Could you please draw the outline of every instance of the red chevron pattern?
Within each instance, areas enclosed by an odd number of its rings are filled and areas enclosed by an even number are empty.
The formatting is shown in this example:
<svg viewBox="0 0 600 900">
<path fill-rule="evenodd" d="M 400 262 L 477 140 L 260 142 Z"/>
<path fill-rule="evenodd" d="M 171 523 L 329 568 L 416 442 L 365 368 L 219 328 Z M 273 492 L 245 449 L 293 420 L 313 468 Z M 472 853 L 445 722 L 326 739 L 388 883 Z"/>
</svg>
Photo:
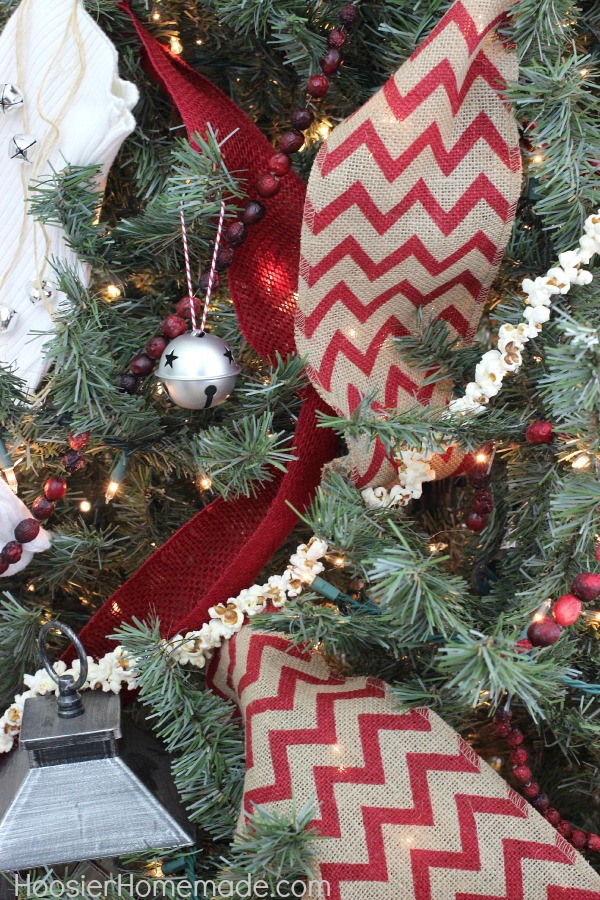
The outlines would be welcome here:
<svg viewBox="0 0 600 900">
<path fill-rule="evenodd" d="M 241 821 L 258 804 L 282 813 L 316 798 L 319 810 L 311 824 L 319 833 L 314 878 L 327 884 L 316 896 L 340 900 L 600 900 L 600 877 L 552 827 L 473 752 L 474 751 L 430 710 L 399 710 L 385 684 L 375 679 L 357 678 L 345 679 L 331 674 L 321 656 L 292 647 L 284 638 L 246 627 L 222 648 L 207 674 L 214 690 L 238 704 L 246 726 L 247 769 Z"/>
<path fill-rule="evenodd" d="M 441 383 L 426 394 L 420 390 L 425 376 L 404 363 L 390 338 L 415 331 L 418 307 L 448 322 L 455 334 L 469 343 L 477 327 L 483 303 L 506 246 L 521 185 L 521 169 L 516 122 L 501 93 L 503 85 L 517 76 L 515 55 L 499 41 L 494 30 L 513 0 L 457 0 L 422 46 L 363 108 L 334 130 L 318 156 L 311 175 L 304 213 L 296 336 L 298 351 L 307 358 L 311 380 L 328 403 L 343 415 L 351 414 L 362 397 L 377 392 L 379 404 L 407 409 L 416 402 L 445 404 L 452 386 Z M 351 462 L 361 486 L 384 484 L 394 476 L 393 468 L 380 449 L 351 443 Z M 439 466 L 445 475 L 461 460 L 457 453 L 451 466 Z"/>
</svg>

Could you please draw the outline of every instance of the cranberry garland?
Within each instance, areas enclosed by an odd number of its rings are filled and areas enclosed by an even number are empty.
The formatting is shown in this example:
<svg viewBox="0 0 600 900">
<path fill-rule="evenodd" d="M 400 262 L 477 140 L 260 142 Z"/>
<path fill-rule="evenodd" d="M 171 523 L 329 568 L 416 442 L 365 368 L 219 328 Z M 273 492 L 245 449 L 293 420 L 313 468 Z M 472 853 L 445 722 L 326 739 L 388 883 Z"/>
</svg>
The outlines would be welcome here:
<svg viewBox="0 0 600 900">
<path fill-rule="evenodd" d="M 495 730 L 498 735 L 505 739 L 510 751 L 510 758 L 513 765 L 513 773 L 520 790 L 527 799 L 547 820 L 557 831 L 577 849 L 596 852 L 600 851 L 600 836 L 592 832 L 587 833 L 574 827 L 571 823 L 564 819 L 556 808 L 552 807 L 549 798 L 541 789 L 528 764 L 528 754 L 522 745 L 524 738 L 522 732 L 511 725 L 512 713 L 509 709 L 504 708 L 497 711 L 494 717 Z"/>
<path fill-rule="evenodd" d="M 279 138 L 278 149 L 269 161 L 269 170 L 258 177 L 254 188 L 259 198 L 267 199 L 275 196 L 281 190 L 281 180 L 292 170 L 291 156 L 302 148 L 305 142 L 304 132 L 313 124 L 315 116 L 309 106 L 312 101 L 322 99 L 327 94 L 329 87 L 329 77 L 336 74 L 343 62 L 343 49 L 347 43 L 349 30 L 358 24 L 360 17 L 358 6 L 354 3 L 346 3 L 339 11 L 340 26 L 330 30 L 327 37 L 327 50 L 320 60 L 321 74 L 312 75 L 307 82 L 306 91 L 309 98 L 305 107 L 297 109 L 292 116 L 290 129 Z M 169 341 L 183 334 L 187 329 L 187 320 L 191 318 L 191 304 L 195 303 L 195 312 L 201 311 L 202 301 L 198 298 L 183 297 L 178 303 L 175 315 L 169 315 L 163 320 L 161 328 L 162 334 L 150 338 L 143 352 L 134 356 L 129 365 L 129 371 L 120 378 L 119 389 L 133 395 L 138 389 L 140 381 L 151 374 Z M 245 242 L 248 227 L 260 223 L 267 213 L 267 209 L 260 199 L 249 199 L 239 214 L 238 221 L 231 223 L 224 232 L 224 240 L 227 245 L 220 248 L 216 258 L 217 272 L 225 272 L 233 263 L 235 249 Z M 199 286 L 202 293 L 208 289 L 210 272 L 206 271 L 201 276 Z M 212 288 L 218 291 L 220 280 L 216 274 Z"/>
<path fill-rule="evenodd" d="M 18 523 L 14 530 L 14 539 L 6 544 L 0 552 L 0 575 L 5 573 L 10 567 L 20 561 L 23 550 L 23 545 L 35 540 L 40 531 L 40 523 L 49 519 L 54 513 L 56 506 L 56 502 L 64 497 L 67 491 L 67 482 L 64 477 L 52 476 L 44 484 L 43 493 L 34 500 L 31 509 L 34 518 L 25 519 Z M 80 470 L 86 464 L 80 451 L 89 441 L 90 431 L 79 434 L 71 433 L 69 437 L 70 450 L 61 458 L 61 464 L 67 475 Z"/>
<path fill-rule="evenodd" d="M 468 529 L 476 533 L 483 531 L 487 525 L 488 519 L 494 508 L 492 492 L 488 489 L 491 478 L 489 471 L 491 464 L 486 453 L 480 454 L 485 459 L 478 460 L 479 453 L 476 457 L 476 464 L 469 473 L 468 478 L 470 483 L 474 490 L 470 509 L 465 516 L 465 524 Z"/>
</svg>

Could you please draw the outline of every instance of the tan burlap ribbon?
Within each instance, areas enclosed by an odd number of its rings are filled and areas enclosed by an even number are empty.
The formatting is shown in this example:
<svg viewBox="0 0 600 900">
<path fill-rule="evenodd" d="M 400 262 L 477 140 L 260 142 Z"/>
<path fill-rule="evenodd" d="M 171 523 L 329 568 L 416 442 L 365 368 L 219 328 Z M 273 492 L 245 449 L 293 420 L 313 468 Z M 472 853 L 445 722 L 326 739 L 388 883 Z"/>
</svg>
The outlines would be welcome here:
<svg viewBox="0 0 600 900">
<path fill-rule="evenodd" d="M 500 91 L 517 77 L 516 55 L 498 39 L 495 29 L 512 0 L 457 0 L 428 39 L 367 104 L 334 130 L 318 156 L 310 178 L 303 225 L 296 338 L 299 353 L 307 357 L 311 380 L 328 404 L 346 416 L 355 409 L 361 398 L 377 391 L 375 410 L 447 403 L 452 388 L 447 382 L 423 388 L 424 374 L 409 367 L 389 338 L 415 332 L 417 309 L 445 320 L 463 341 L 472 341 L 485 299 L 509 238 L 521 184 L 521 162 L 516 121 Z M 395 473 L 381 446 L 353 446 L 351 455 L 357 484 L 361 488 L 389 483 Z M 456 470 L 457 455 L 437 463 L 440 476 Z"/>
<path fill-rule="evenodd" d="M 208 675 L 212 688 L 238 705 L 246 728 L 247 769 L 241 823 L 256 804 L 286 814 L 315 798 L 320 806 L 312 826 L 322 835 L 316 846 L 315 880 L 326 882 L 305 896 L 343 900 L 600 900 L 600 878 L 580 855 L 439 717 L 427 709 L 400 709 L 386 684 L 372 678 L 343 678 L 332 675 L 320 654 L 293 650 L 285 638 L 245 627 L 219 651 Z"/>
</svg>

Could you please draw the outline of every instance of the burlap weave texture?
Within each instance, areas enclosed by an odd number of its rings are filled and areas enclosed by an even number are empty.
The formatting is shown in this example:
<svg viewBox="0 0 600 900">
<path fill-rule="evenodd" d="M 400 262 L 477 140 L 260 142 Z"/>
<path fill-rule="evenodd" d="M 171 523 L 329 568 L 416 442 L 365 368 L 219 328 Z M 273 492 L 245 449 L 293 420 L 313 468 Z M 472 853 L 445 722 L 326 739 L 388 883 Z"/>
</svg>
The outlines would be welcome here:
<svg viewBox="0 0 600 900">
<path fill-rule="evenodd" d="M 447 403 L 452 385 L 423 386 L 425 375 L 407 365 L 390 338 L 416 332 L 418 307 L 427 317 L 443 318 L 464 342 L 471 342 L 481 315 L 482 305 L 495 275 L 509 237 L 521 185 L 521 163 L 516 120 L 500 91 L 518 76 L 515 53 L 500 42 L 494 30 L 512 0 L 457 0 L 431 35 L 369 102 L 333 131 L 317 158 L 309 183 L 303 223 L 296 339 L 299 354 L 307 356 L 311 380 L 324 399 L 344 416 L 350 414 L 364 396 L 377 392 L 374 409 L 408 409 L 416 403 L 440 405 Z M 358 486 L 386 484 L 394 472 L 380 447 L 352 448 Z M 439 475 L 452 474 L 458 455 L 439 464 Z"/>
<path fill-rule="evenodd" d="M 334 677 L 319 654 L 293 650 L 286 638 L 246 628 L 224 645 L 208 673 L 212 688 L 238 704 L 246 727 L 247 770 L 241 823 L 255 803 L 284 813 L 316 797 L 321 807 L 313 824 L 321 836 L 316 849 L 315 880 L 329 882 L 316 896 L 345 900 L 600 900 L 600 878 L 574 849 L 439 717 L 427 709 L 400 709 L 387 686 L 376 679 Z"/>
</svg>

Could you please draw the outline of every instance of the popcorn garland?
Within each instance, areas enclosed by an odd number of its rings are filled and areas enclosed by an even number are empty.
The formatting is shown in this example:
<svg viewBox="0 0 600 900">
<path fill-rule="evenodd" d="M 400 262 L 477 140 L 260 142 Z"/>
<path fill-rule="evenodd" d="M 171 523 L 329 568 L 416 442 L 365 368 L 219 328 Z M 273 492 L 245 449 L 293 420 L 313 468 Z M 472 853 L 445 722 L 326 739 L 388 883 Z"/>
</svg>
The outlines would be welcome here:
<svg viewBox="0 0 600 900">
<path fill-rule="evenodd" d="M 447 415 L 462 417 L 481 414 L 490 400 L 500 392 L 505 375 L 516 372 L 522 366 L 524 345 L 539 335 L 544 324 L 550 319 L 553 296 L 567 294 L 573 284 L 588 285 L 593 279 L 592 273 L 580 267 L 588 264 L 594 255 L 600 253 L 600 209 L 597 214 L 591 215 L 586 219 L 583 236 L 579 240 L 579 249 L 559 254 L 559 265 L 550 269 L 544 277 L 538 277 L 534 280 L 527 278 L 521 284 L 526 297 L 523 321 L 516 326 L 504 324 L 499 328 L 497 348 L 487 351 L 482 357 L 475 370 L 475 380 L 466 385 L 465 396 L 449 402 Z M 361 493 L 366 505 L 371 509 L 406 505 L 411 500 L 421 497 L 423 482 L 435 480 L 436 474 L 428 462 L 437 454 L 412 448 L 393 456 L 398 468 L 398 483 L 389 490 L 384 487 L 369 488 Z"/>
<path fill-rule="evenodd" d="M 210 621 L 204 624 L 200 630 L 177 635 L 161 643 L 163 652 L 177 664 L 204 668 L 214 651 L 241 629 L 246 619 L 263 612 L 269 603 L 278 608 L 283 607 L 289 598 L 297 597 L 325 568 L 320 560 L 329 552 L 326 542 L 313 537 L 307 544 L 301 544 L 290 558 L 290 563 L 283 574 L 271 576 L 265 585 L 256 585 L 244 590 L 236 597 L 209 609 Z M 88 676 L 81 690 L 100 690 L 117 694 L 124 688 L 135 689 L 138 685 L 139 673 L 136 668 L 136 661 L 120 644 L 114 650 L 106 654 L 97 663 L 88 657 Z M 25 692 L 16 696 L 12 704 L 0 718 L 0 753 L 9 753 L 20 733 L 25 700 L 31 697 L 57 694 L 58 686 L 43 668 L 32 675 L 24 675 Z M 76 659 L 70 669 L 60 660 L 52 666 L 59 676 L 70 674 L 75 681 L 79 678 L 80 661 Z"/>
</svg>

